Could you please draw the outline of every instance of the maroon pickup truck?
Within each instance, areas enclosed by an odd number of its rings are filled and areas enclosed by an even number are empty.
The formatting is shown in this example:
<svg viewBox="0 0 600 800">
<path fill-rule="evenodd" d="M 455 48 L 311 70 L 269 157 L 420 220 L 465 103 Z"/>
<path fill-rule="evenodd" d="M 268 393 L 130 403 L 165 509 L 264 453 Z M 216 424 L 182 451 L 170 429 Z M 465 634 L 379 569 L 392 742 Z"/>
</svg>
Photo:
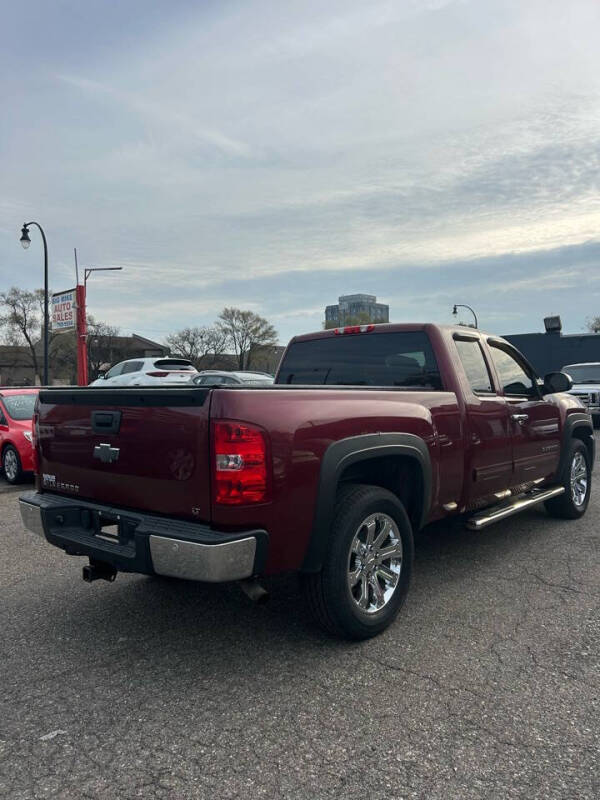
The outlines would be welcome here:
<svg viewBox="0 0 600 800">
<path fill-rule="evenodd" d="M 33 425 L 37 460 L 36 490 L 19 499 L 25 526 L 69 554 L 89 557 L 83 578 L 113 580 L 118 570 L 202 581 L 240 581 L 250 596 L 261 594 L 257 578 L 288 570 L 300 571 L 309 605 L 318 621 L 333 634 L 364 639 L 383 630 L 395 617 L 408 591 L 413 557 L 413 534 L 432 521 L 459 515 L 476 531 L 542 501 L 551 516 L 577 520 L 588 506 L 595 445 L 591 418 L 579 401 L 569 394 L 570 378 L 555 372 L 540 380 L 526 360 L 505 340 L 465 327 L 409 324 L 356 326 L 295 337 L 287 348 L 273 387 L 207 386 L 55 389 L 41 390 Z"/>
</svg>

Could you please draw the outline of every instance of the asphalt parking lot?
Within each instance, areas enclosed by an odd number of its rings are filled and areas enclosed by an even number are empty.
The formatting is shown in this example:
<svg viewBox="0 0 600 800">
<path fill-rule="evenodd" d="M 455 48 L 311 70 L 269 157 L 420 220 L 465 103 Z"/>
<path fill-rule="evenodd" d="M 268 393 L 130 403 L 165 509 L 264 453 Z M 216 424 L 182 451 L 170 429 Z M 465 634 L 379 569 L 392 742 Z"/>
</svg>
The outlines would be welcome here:
<svg viewBox="0 0 600 800">
<path fill-rule="evenodd" d="M 597 490 L 584 520 L 565 524 L 535 510 L 479 533 L 448 526 L 430 529 L 418 540 L 414 583 L 402 616 L 388 632 L 371 642 L 352 644 L 330 640 L 313 628 L 301 602 L 293 576 L 270 581 L 271 603 L 257 608 L 234 586 L 204 586 L 120 574 L 115 583 L 84 584 L 80 576 L 83 559 L 70 558 L 22 529 L 14 490 L 0 492 L 0 797 L 5 798 L 322 798 L 600 798 L 600 507 Z"/>
</svg>

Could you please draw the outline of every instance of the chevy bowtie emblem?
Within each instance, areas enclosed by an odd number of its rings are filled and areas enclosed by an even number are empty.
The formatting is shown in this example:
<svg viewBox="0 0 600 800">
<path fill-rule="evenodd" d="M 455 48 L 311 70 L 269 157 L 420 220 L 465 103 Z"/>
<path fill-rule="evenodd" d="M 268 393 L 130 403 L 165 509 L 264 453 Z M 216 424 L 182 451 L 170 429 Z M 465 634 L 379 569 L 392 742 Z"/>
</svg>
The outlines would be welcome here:
<svg viewBox="0 0 600 800">
<path fill-rule="evenodd" d="M 102 443 L 94 447 L 93 456 L 98 459 L 103 463 L 112 463 L 117 461 L 119 457 L 120 449 L 112 447 L 109 443 Z"/>
</svg>

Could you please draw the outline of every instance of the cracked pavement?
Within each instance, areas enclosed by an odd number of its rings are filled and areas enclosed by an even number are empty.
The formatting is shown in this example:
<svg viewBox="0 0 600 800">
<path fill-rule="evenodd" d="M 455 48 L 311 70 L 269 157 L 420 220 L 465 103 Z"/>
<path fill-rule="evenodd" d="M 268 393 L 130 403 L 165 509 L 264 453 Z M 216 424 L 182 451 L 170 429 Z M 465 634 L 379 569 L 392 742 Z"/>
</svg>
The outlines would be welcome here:
<svg viewBox="0 0 600 800">
<path fill-rule="evenodd" d="M 329 639 L 312 626 L 293 575 L 270 580 L 271 603 L 256 607 L 234 586 L 208 586 L 120 574 L 114 584 L 81 581 L 83 559 L 71 558 L 21 528 L 16 492 L 0 493 L 0 797 L 12 800 L 85 798 L 165 800 L 195 798 L 461 798 L 591 799 L 600 797 L 600 509 L 595 493 L 585 519 L 570 523 L 548 518 L 543 510 L 533 510 L 478 533 L 464 530 L 460 524 L 432 526 L 417 539 L 414 582 L 399 620 L 379 638 L 358 645 Z"/>
</svg>

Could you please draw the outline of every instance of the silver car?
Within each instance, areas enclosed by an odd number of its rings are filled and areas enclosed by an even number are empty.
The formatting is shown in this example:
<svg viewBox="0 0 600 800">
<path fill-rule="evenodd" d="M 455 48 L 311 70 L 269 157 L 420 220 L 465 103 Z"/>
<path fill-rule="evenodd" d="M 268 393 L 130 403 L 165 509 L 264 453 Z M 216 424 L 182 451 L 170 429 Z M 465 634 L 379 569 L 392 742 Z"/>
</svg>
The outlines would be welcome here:
<svg viewBox="0 0 600 800">
<path fill-rule="evenodd" d="M 195 375 L 190 381 L 197 385 L 209 385 L 213 386 L 228 385 L 265 386 L 273 384 L 274 380 L 273 376 L 263 372 L 243 371 L 204 370 Z"/>
</svg>

